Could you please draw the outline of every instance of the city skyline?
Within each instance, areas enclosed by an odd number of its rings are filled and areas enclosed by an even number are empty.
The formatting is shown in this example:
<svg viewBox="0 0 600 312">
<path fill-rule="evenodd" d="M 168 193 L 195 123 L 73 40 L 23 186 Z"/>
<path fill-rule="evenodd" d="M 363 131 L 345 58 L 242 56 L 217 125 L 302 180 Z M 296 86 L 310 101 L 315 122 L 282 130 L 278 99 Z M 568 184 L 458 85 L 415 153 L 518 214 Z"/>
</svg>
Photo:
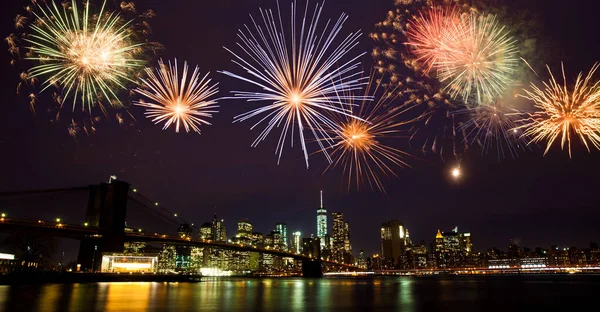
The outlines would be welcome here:
<svg viewBox="0 0 600 312">
<path fill-rule="evenodd" d="M 1 191 L 60 188 L 85 185 L 102 181 L 113 174 L 137 187 L 154 200 L 200 224 L 216 212 L 224 219 L 228 229 L 234 227 L 237 220 L 246 216 L 254 219 L 255 226 L 265 232 L 279 221 L 287 222 L 290 231 L 313 233 L 317 192 L 325 190 L 327 211 L 341 211 L 351 225 L 353 250 L 378 251 L 380 223 L 386 220 L 399 219 L 409 228 L 414 239 L 427 238 L 439 228 L 450 228 L 457 224 L 477 235 L 477 246 L 505 246 L 510 238 L 529 246 L 543 246 L 551 244 L 585 246 L 597 236 L 598 202 L 594 191 L 600 187 L 599 181 L 582 179 L 597 170 L 599 153 L 574 146 L 572 159 L 555 147 L 543 158 L 538 152 L 522 153 L 518 160 L 504 159 L 499 161 L 495 155 L 482 156 L 476 145 L 461 158 L 462 177 L 457 182 L 450 175 L 457 162 L 447 148 L 443 156 L 422 153 L 415 141 L 412 150 L 411 169 L 397 171 L 398 179 L 383 179 L 388 194 L 374 194 L 368 189 L 349 193 L 340 180 L 339 171 L 322 175 L 318 165 L 323 159 L 314 154 L 315 164 L 307 171 L 300 150 L 287 150 L 279 166 L 274 160 L 273 148 L 278 140 L 271 138 L 257 148 L 249 147 L 257 135 L 245 124 L 231 124 L 232 118 L 247 107 L 241 102 L 223 101 L 220 113 L 215 116 L 213 126 L 202 129 L 202 135 L 186 135 L 163 131 L 144 118 L 142 111 L 132 111 L 137 121 L 118 126 L 115 119 L 102 124 L 95 135 L 72 139 L 66 132 L 67 119 L 55 125 L 48 120 L 49 113 L 41 109 L 32 114 L 26 98 L 15 94 L 18 71 L 7 62 L 0 62 L 7 79 L 1 94 L 5 110 L 0 119 L 0 148 L 11 152 L 0 155 L 6 179 L 0 181 Z M 221 46 L 231 46 L 238 28 L 248 21 L 248 12 L 256 12 L 257 7 L 273 8 L 274 0 L 239 1 L 237 10 L 230 10 L 230 0 L 205 4 L 191 3 L 184 13 L 158 0 L 136 3 L 140 11 L 151 7 L 158 15 L 152 22 L 155 39 L 168 47 L 162 57 L 166 60 L 175 58 L 199 65 L 203 72 L 235 68 Z M 562 7 L 547 6 L 539 0 L 525 2 L 509 1 L 508 7 L 524 7 L 543 16 L 537 22 L 542 31 L 539 41 L 550 46 L 538 50 L 552 50 L 555 56 L 547 61 L 555 68 L 565 61 L 568 80 L 597 61 L 596 48 L 578 49 L 585 42 L 568 34 L 584 33 L 585 29 L 596 29 L 593 5 L 588 3 Z M 370 53 L 373 46 L 369 34 L 394 6 L 390 0 L 371 1 L 368 6 L 337 0 L 328 1 L 322 13 L 328 17 L 339 16 L 341 6 L 350 15 L 346 31 L 364 30 L 358 49 Z M 42 204 L 25 200 L 21 213 L 52 219 L 58 216 L 53 202 Z M 212 45 L 204 45 L 172 30 L 214 27 L 222 25 L 217 31 L 207 33 L 205 38 Z M 23 9 L 19 2 L 8 2 L 2 13 L 2 30 L 14 30 L 14 15 Z M 224 91 L 238 89 L 237 82 L 216 75 Z M 17 209 L 14 202 L 2 201 L 8 210 Z M 80 220 L 82 216 L 61 214 L 64 219 Z M 368 54 L 363 61 L 367 69 L 372 63 Z M 183 14 L 174 25 L 171 16 Z M 253 218 L 254 213 L 265 216 Z"/>
</svg>

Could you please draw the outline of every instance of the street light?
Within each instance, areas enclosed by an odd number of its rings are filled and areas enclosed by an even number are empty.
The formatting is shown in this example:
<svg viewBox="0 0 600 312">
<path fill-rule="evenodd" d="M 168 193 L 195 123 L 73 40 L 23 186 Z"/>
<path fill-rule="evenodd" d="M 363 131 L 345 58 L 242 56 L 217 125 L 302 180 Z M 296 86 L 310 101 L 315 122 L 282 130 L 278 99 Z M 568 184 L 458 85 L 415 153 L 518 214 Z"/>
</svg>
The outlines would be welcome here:
<svg viewBox="0 0 600 312">
<path fill-rule="evenodd" d="M 6 213 L 2 213 L 1 216 L 3 218 L 4 218 L 8 215 Z"/>
<path fill-rule="evenodd" d="M 60 218 L 56 218 L 56 222 L 59 223 L 61 222 L 61 219 Z"/>
<path fill-rule="evenodd" d="M 84 225 L 86 228 L 88 226 L 88 222 L 85 222 Z"/>
</svg>

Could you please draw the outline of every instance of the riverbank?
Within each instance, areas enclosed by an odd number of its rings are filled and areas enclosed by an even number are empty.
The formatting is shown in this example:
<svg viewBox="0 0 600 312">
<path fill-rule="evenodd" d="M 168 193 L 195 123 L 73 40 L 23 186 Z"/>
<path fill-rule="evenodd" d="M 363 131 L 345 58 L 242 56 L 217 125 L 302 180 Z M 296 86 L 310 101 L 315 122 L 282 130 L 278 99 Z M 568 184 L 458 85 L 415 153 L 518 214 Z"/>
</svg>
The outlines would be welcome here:
<svg viewBox="0 0 600 312">
<path fill-rule="evenodd" d="M 87 283 L 110 282 L 198 282 L 202 279 L 200 275 L 157 274 L 128 274 L 106 273 L 84 273 L 62 272 L 19 272 L 0 275 L 0 285 L 33 284 L 60 283 Z"/>
</svg>

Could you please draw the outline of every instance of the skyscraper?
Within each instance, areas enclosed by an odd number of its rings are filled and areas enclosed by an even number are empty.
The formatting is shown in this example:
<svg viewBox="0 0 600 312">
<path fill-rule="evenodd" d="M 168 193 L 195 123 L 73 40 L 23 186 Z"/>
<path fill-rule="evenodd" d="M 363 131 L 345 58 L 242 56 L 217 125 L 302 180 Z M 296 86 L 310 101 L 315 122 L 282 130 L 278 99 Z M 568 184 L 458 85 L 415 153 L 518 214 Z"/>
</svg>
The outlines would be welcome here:
<svg viewBox="0 0 600 312">
<path fill-rule="evenodd" d="M 349 222 L 344 222 L 344 249 L 345 253 L 350 254 L 352 254 L 352 250 L 350 240 L 350 233 Z"/>
<path fill-rule="evenodd" d="M 332 255 L 334 260 L 341 262 L 343 258 L 343 255 L 345 250 L 344 245 L 346 236 L 345 231 L 345 224 L 343 218 L 343 212 L 332 212 L 332 234 L 333 238 L 332 247 Z"/>
<path fill-rule="evenodd" d="M 286 223 L 283 223 L 279 222 L 281 223 L 276 223 L 276 231 L 277 231 L 281 234 L 281 238 L 285 247 L 286 250 L 288 246 L 287 231 L 287 227 Z"/>
<path fill-rule="evenodd" d="M 227 237 L 226 232 L 224 221 L 223 219 L 219 220 L 217 217 L 216 212 L 213 217 L 212 224 L 212 230 L 213 240 L 216 241 L 223 242 L 227 241 Z"/>
<path fill-rule="evenodd" d="M 399 263 L 400 257 L 403 256 L 410 239 L 406 237 L 407 230 L 399 220 L 392 220 L 382 224 L 381 231 L 381 243 L 382 255 L 385 259 L 385 265 L 391 268 L 396 267 Z"/>
<path fill-rule="evenodd" d="M 297 231 L 293 233 L 292 250 L 294 252 L 298 254 L 300 254 L 302 250 L 302 243 L 301 232 L 299 231 Z"/>
<path fill-rule="evenodd" d="M 325 248 L 325 237 L 327 234 L 327 211 L 323 206 L 323 193 L 321 189 L 320 194 L 320 206 L 317 210 L 317 237 L 320 238 L 320 244 L 321 248 Z"/>
</svg>

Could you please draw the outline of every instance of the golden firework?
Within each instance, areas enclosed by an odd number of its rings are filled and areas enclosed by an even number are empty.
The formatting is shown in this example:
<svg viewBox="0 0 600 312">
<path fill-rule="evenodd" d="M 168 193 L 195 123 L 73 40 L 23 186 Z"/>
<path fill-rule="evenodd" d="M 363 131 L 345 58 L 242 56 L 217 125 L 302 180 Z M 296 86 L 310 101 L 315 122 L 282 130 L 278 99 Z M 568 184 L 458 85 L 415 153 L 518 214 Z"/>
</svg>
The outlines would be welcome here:
<svg viewBox="0 0 600 312">
<path fill-rule="evenodd" d="M 360 103 L 351 100 L 348 109 L 354 109 L 355 117 L 341 115 L 337 122 L 336 139 L 337 143 L 332 147 L 331 157 L 335 160 L 326 169 L 326 171 L 338 166 L 343 168 L 343 174 L 347 177 L 348 191 L 353 183 L 358 190 L 362 184 L 368 184 L 373 190 L 377 190 L 386 193 L 380 176 L 397 176 L 396 172 L 398 168 L 410 167 L 405 159 L 409 154 L 401 149 L 391 146 L 393 139 L 398 138 L 402 126 L 414 120 L 401 120 L 401 115 L 414 106 L 394 106 L 399 93 L 395 90 L 381 87 L 381 79 L 376 79 L 372 76 L 364 96 L 356 97 Z M 367 100 L 376 96 L 376 101 Z"/>
<path fill-rule="evenodd" d="M 202 79 L 197 66 L 190 77 L 188 73 L 188 64 L 184 61 L 183 74 L 179 75 L 177 60 L 173 63 L 169 62 L 167 67 L 161 59 L 156 72 L 151 68 L 145 68 L 149 79 L 142 79 L 143 88 L 136 88 L 136 92 L 151 100 L 153 102 L 138 101 L 133 104 L 146 107 L 146 116 L 156 124 L 164 122 L 163 130 L 174 124 L 177 134 L 182 124 L 187 132 L 193 131 L 200 133 L 199 125 L 210 125 L 206 118 L 212 118 L 212 113 L 217 113 L 216 108 L 218 108 L 217 101 L 210 98 L 218 93 L 217 83 L 212 85 L 207 73 Z"/>
<path fill-rule="evenodd" d="M 570 89 L 567 85 L 564 65 L 561 64 L 563 83 L 558 83 L 549 66 L 547 68 L 550 75 L 550 80 L 543 83 L 543 89 L 532 83 L 531 90 L 524 89 L 525 94 L 520 96 L 534 102 L 536 111 L 528 114 L 528 118 L 523 121 L 527 123 L 521 127 L 526 129 L 523 135 L 531 137 L 530 143 L 535 143 L 546 140 L 547 144 L 544 155 L 548 152 L 555 140 L 560 137 L 562 150 L 566 145 L 571 158 L 571 140 L 574 133 L 590 152 L 590 144 L 600 150 L 600 81 L 592 82 L 592 77 L 600 65 L 596 62 L 584 79 L 582 71 L 578 75 L 574 86 Z"/>
</svg>

